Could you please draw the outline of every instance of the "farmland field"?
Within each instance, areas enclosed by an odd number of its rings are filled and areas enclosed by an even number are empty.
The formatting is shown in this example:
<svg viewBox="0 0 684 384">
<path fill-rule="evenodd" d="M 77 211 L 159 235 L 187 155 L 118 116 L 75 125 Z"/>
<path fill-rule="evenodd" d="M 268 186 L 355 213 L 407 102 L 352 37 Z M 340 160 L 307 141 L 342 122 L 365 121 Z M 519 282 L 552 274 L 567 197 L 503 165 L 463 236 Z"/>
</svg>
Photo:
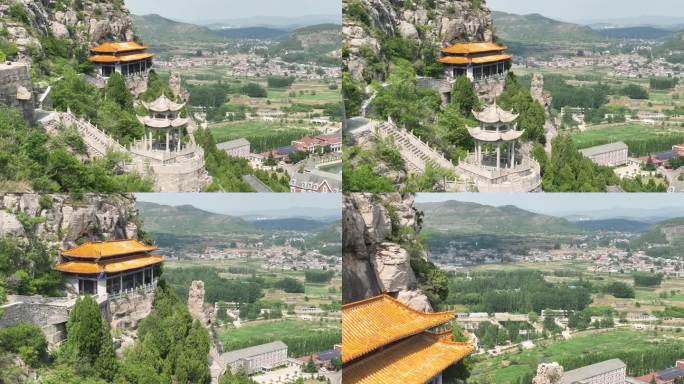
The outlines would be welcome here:
<svg viewBox="0 0 684 384">
<path fill-rule="evenodd" d="M 670 150 L 672 146 L 684 142 L 684 128 L 678 127 L 661 127 L 627 123 L 629 124 L 593 129 L 572 135 L 573 140 L 579 149 L 621 141 L 625 142 L 629 147 L 630 156 L 644 156 L 655 153 Z"/>
<path fill-rule="evenodd" d="M 339 322 L 330 321 L 326 322 L 295 320 L 283 320 L 256 322 L 250 323 L 239 328 L 231 328 L 219 330 L 219 337 L 225 349 L 229 351 L 279 340 L 285 342 L 289 348 L 288 355 L 293 356 L 298 356 L 332 348 L 334 344 L 341 343 L 341 332 Z"/>
<path fill-rule="evenodd" d="M 587 353 L 598 354 L 604 353 L 613 355 L 642 350 L 645 346 L 654 345 L 658 342 L 682 340 L 682 333 L 661 333 L 657 336 L 649 332 L 642 332 L 629 329 L 620 329 L 602 332 L 590 331 L 585 332 L 580 336 L 576 336 L 569 340 L 558 342 L 550 341 L 548 345 L 537 346 L 533 349 L 515 354 L 507 354 L 494 358 L 479 361 L 473 365 L 473 379 L 486 380 L 490 379 L 494 382 L 499 384 L 518 383 L 518 380 L 526 374 L 536 370 L 537 364 L 544 362 L 562 361 L 566 359 L 572 359 Z"/>
</svg>

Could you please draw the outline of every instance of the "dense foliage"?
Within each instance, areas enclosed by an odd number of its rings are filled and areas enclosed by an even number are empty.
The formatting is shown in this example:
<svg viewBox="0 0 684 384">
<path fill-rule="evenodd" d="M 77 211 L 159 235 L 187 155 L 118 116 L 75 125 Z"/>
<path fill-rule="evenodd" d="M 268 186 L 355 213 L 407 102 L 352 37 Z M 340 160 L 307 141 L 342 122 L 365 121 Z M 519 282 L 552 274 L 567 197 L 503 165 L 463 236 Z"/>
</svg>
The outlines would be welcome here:
<svg viewBox="0 0 684 384">
<path fill-rule="evenodd" d="M 32 241 L 23 244 L 13 237 L 0 237 L 0 302 L 4 301 L 4 294 L 35 295 L 57 296 L 61 295 L 63 286 L 63 276 L 52 268 L 53 261 L 56 254 L 55 250 L 48 248 L 43 242 L 35 240 L 31 235 Z M 30 217 L 25 214 L 17 215 L 31 232 L 40 219 Z"/>
<path fill-rule="evenodd" d="M 210 375 L 207 359 L 210 346 L 210 340 L 207 330 L 197 321 L 193 320 L 187 308 L 170 289 L 167 285 L 162 282 L 156 292 L 152 313 L 139 323 L 138 334 L 138 340 L 134 346 L 126 351 L 121 363 L 120 376 L 130 383 L 166 383 L 170 382 L 187 383 L 209 383 Z"/>
<path fill-rule="evenodd" d="M 528 141 L 544 143 L 545 139 L 544 134 L 544 126 L 546 118 L 544 108 L 536 101 L 532 97 L 528 87 L 522 86 L 513 73 L 509 72 L 504 90 L 497 100 L 498 104 L 505 109 L 511 109 L 520 116 L 517 121 L 517 129 L 525 131 L 524 136 Z"/>
<path fill-rule="evenodd" d="M 531 270 L 522 270 L 518 271 L 497 271 L 479 272 L 471 275 L 469 280 L 463 275 L 458 275 L 449 281 L 449 295 L 446 303 L 451 304 L 464 304 L 473 312 L 486 312 L 490 313 L 501 312 L 524 313 L 535 312 L 539 313 L 543 309 L 581 310 L 591 303 L 590 290 L 585 287 L 550 283 L 544 280 L 543 274 L 539 271 Z"/>
<path fill-rule="evenodd" d="M 47 341 L 41 329 L 37 326 L 33 324 L 23 323 L 19 323 L 12 326 L 0 328 L 0 353 L 4 352 L 8 352 L 16 354 L 22 359 L 22 361 L 32 367 L 36 367 L 48 361 Z"/>
<path fill-rule="evenodd" d="M 75 305 L 69 314 L 67 325 L 67 340 L 59 355 L 60 362 L 65 363 L 75 369 L 78 374 L 84 377 L 97 377 L 111 382 L 118 373 L 119 363 L 116 358 L 115 351 L 109 326 L 107 322 L 102 319 L 100 307 L 96 301 L 90 296 L 78 297 Z"/>
<path fill-rule="evenodd" d="M 335 275 L 334 271 L 312 270 L 305 270 L 305 281 L 308 283 L 329 283 Z"/>
<path fill-rule="evenodd" d="M 642 287 L 659 287 L 661 284 L 663 279 L 663 275 L 659 274 L 643 273 L 638 272 L 633 274 L 633 278 L 635 286 Z"/>
<path fill-rule="evenodd" d="M 377 91 L 377 96 L 371 103 L 374 113 L 384 121 L 391 117 L 399 126 L 411 129 L 432 120 L 435 111 L 439 109 L 441 101 L 435 90 L 419 88 L 416 81 L 416 74 L 410 62 L 400 59 L 391 69 L 387 86 L 380 87 Z"/>
<path fill-rule="evenodd" d="M 255 279 L 239 279 L 231 280 L 220 277 L 219 273 L 215 268 L 203 267 L 192 267 L 188 268 L 182 268 L 166 269 L 164 276 L 168 284 L 179 297 L 187 297 L 191 283 L 196 280 L 203 280 L 205 289 L 205 299 L 207 303 L 212 303 L 220 301 L 244 303 L 253 303 L 262 297 L 262 288 L 260 283 Z"/>
<path fill-rule="evenodd" d="M 571 138 L 565 134 L 554 139 L 552 143 L 552 157 L 547 159 L 545 154 L 538 151 L 534 152 L 537 159 L 543 166 L 542 172 L 543 176 L 543 190 L 547 192 L 606 192 L 608 185 L 618 185 L 620 181 L 612 169 L 596 165 L 590 160 L 579 153 Z"/>
<path fill-rule="evenodd" d="M 25 184 L 38 191 L 53 192 L 87 192 L 91 191 L 106 192 L 150 191 L 152 186 L 151 180 L 141 178 L 138 174 L 120 174 L 118 170 L 121 159 L 115 154 L 110 154 L 102 159 L 83 162 L 78 157 L 85 155 L 85 145 L 79 135 L 72 129 L 63 129 L 58 135 L 50 136 L 42 131 L 28 126 L 18 110 L 0 106 L 0 147 L 4 148 L 0 153 L 0 182 Z"/>
</svg>

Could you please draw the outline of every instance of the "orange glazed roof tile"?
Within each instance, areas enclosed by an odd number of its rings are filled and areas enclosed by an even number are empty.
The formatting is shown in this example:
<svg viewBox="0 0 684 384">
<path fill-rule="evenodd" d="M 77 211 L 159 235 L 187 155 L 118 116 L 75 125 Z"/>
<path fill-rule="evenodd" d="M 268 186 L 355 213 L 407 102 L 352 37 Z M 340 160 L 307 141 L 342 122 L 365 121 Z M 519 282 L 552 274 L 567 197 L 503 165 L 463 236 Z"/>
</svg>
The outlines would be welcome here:
<svg viewBox="0 0 684 384">
<path fill-rule="evenodd" d="M 92 62 L 109 63 L 124 62 L 128 62 L 133 61 L 142 60 L 153 57 L 154 55 L 150 53 L 141 53 L 137 54 L 134 54 L 118 56 L 110 55 L 97 55 L 91 56 L 87 59 Z"/>
<path fill-rule="evenodd" d="M 499 55 L 494 55 L 479 57 L 457 57 L 451 56 L 441 57 L 438 61 L 444 64 L 454 64 L 458 65 L 460 64 L 464 65 L 470 63 L 479 64 L 483 64 L 506 60 L 512 59 L 512 55 L 508 54 L 501 54 Z"/>
<path fill-rule="evenodd" d="M 387 295 L 381 295 L 372 298 L 349 304 L 343 306 L 342 311 L 343 326 L 342 331 L 343 344 L 342 349 L 342 361 L 345 363 L 386 345 L 399 340 L 422 332 L 448 322 L 454 318 L 454 312 L 426 313 L 415 310 Z"/>
<path fill-rule="evenodd" d="M 480 53 L 494 51 L 500 51 L 508 49 L 506 46 L 490 42 L 473 42 L 471 43 L 458 43 L 446 48 L 442 48 L 441 51 L 445 53 L 458 54 L 467 54 Z"/>
<path fill-rule="evenodd" d="M 384 350 L 380 351 L 351 364 L 343 369 L 344 384 L 383 384 L 406 383 L 424 383 L 447 368 L 469 355 L 473 350 L 472 344 L 441 340 L 439 336 L 426 333 L 421 333 L 398 343 Z"/>
<path fill-rule="evenodd" d="M 98 274 L 102 272 L 109 273 L 114 273 L 146 267 L 152 265 L 161 263 L 165 259 L 161 256 L 155 255 L 149 255 L 151 256 L 137 257 L 124 260 L 120 260 L 108 262 L 71 261 L 63 263 L 58 263 L 55 267 L 56 270 L 69 273 L 94 274 Z"/>
<path fill-rule="evenodd" d="M 127 42 L 106 42 L 99 45 L 90 49 L 91 52 L 98 53 L 112 53 L 127 52 L 146 49 L 149 47 L 146 45 L 141 45 L 134 41 L 129 41 Z"/>
<path fill-rule="evenodd" d="M 81 258 L 98 259 L 102 257 L 120 256 L 125 255 L 148 252 L 156 250 L 156 246 L 147 245 L 137 240 L 114 240 L 116 241 L 93 242 L 87 242 L 75 248 L 62 251 L 62 256 Z"/>
</svg>

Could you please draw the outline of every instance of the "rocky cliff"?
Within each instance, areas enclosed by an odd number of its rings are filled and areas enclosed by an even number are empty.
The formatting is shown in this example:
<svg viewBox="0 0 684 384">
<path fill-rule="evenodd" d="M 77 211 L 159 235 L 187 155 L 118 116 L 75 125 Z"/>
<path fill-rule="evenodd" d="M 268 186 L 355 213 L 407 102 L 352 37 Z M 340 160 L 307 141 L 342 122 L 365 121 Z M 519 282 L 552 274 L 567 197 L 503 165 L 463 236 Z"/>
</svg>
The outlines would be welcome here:
<svg viewBox="0 0 684 384">
<path fill-rule="evenodd" d="M 374 57 L 385 63 L 388 61 L 382 46 L 382 39 L 389 37 L 401 37 L 415 42 L 418 48 L 441 48 L 459 41 L 492 41 L 493 35 L 491 13 L 484 0 L 343 0 L 343 35 L 345 47 L 345 65 L 354 78 L 359 79 L 364 78 L 364 71 Z"/>
<path fill-rule="evenodd" d="M 75 246 L 77 241 L 137 238 L 138 232 L 137 212 L 134 196 L 125 194 L 88 194 L 81 196 L 74 196 L 57 194 L 51 195 L 29 194 L 0 194 L 0 236 L 13 236 L 21 238 L 27 236 L 27 229 L 22 222 L 27 218 L 38 218 L 39 223 L 35 226 L 35 234 L 42 240 L 53 246 L 64 248 Z"/>
<path fill-rule="evenodd" d="M 133 26 L 129 12 L 122 0 L 111 1 L 93 0 L 10 0 L 0 3 L 0 31 L 6 31 L 6 38 L 17 46 L 19 61 L 31 63 L 33 57 L 39 55 L 43 50 L 43 39 L 50 36 L 60 39 L 68 39 L 76 46 L 90 45 L 105 40 L 132 40 L 134 36 Z"/>
<path fill-rule="evenodd" d="M 424 311 L 432 311 L 430 303 L 426 295 L 420 291 L 416 277 L 411 267 L 409 250 L 401 244 L 397 234 L 403 229 L 412 229 L 416 234 L 421 230 L 420 216 L 413 206 L 414 195 L 396 193 L 379 195 L 358 193 L 343 195 L 343 301 L 347 303 L 374 296 L 384 292 L 392 295 L 413 308 Z"/>
</svg>

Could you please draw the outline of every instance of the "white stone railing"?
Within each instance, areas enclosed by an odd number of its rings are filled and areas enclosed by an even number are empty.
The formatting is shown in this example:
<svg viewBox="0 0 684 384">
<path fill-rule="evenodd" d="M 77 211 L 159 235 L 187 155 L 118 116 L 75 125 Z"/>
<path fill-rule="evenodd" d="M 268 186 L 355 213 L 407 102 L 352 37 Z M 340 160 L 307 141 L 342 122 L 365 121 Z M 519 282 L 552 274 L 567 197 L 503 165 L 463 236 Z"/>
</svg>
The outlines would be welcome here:
<svg viewBox="0 0 684 384">
<path fill-rule="evenodd" d="M 147 294 L 153 292 L 156 288 L 158 284 L 158 279 L 154 279 L 152 283 L 150 283 L 133 288 L 123 290 L 114 294 L 108 294 L 107 297 L 108 300 L 117 300 L 125 297 L 131 294 Z"/>
<path fill-rule="evenodd" d="M 105 156 L 108 150 L 112 150 L 125 153 L 129 151 L 116 140 L 105 132 L 94 125 L 89 121 L 79 118 L 72 113 L 68 108 L 66 113 L 62 113 L 62 120 L 65 125 L 72 125 L 77 129 L 86 144 L 96 155 Z"/>
<path fill-rule="evenodd" d="M 500 81 L 501 80 L 505 80 L 508 74 L 508 70 L 506 72 L 499 74 L 484 76 L 477 78 L 473 81 L 476 83 L 481 82 L 486 82 L 492 80 Z"/>
<path fill-rule="evenodd" d="M 526 155 L 523 155 L 521 163 L 516 164 L 515 168 L 503 168 L 497 169 L 492 167 L 480 165 L 476 154 L 471 153 L 459 163 L 459 167 L 466 174 L 470 174 L 474 184 L 480 192 L 527 192 L 537 190 L 541 184 L 541 169 L 539 163 L 535 161 Z"/>
<path fill-rule="evenodd" d="M 440 152 L 409 131 L 405 129 L 397 127 L 392 122 L 384 122 L 374 127 L 383 138 L 389 136 L 396 137 L 400 137 L 407 141 L 409 145 L 395 141 L 401 148 L 402 157 L 414 164 L 419 170 L 424 171 L 426 166 L 425 161 L 414 154 L 410 149 L 414 148 L 420 153 L 424 155 L 438 166 L 451 170 L 455 170 L 454 164 L 450 161 Z"/>
</svg>

